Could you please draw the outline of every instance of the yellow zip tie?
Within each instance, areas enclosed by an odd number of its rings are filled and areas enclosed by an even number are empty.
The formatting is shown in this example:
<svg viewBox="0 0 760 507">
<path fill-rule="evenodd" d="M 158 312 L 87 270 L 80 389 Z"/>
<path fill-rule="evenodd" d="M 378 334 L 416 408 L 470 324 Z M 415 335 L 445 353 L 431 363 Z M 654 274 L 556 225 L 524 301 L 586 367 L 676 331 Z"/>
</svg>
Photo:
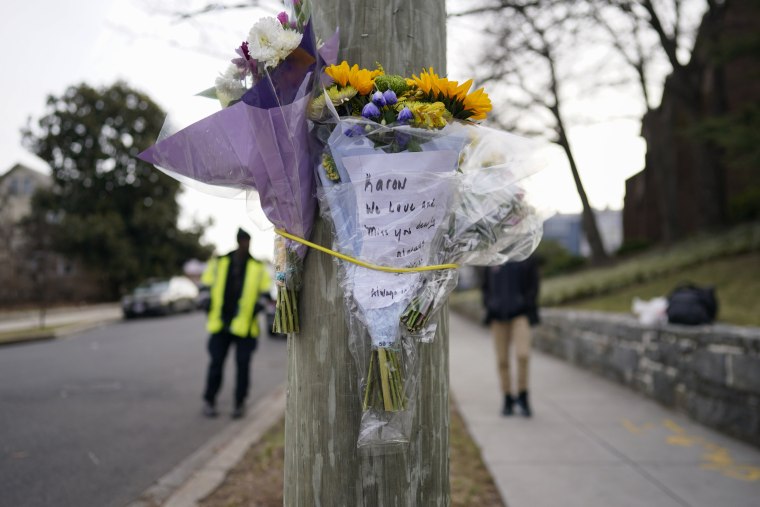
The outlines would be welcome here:
<svg viewBox="0 0 760 507">
<path fill-rule="evenodd" d="M 366 262 L 332 250 L 299 237 L 291 234 L 281 229 L 274 228 L 276 233 L 286 238 L 341 259 L 369 269 L 392 273 L 409 273 L 431 271 L 447 269 L 458 269 L 458 264 L 445 264 L 415 267 L 411 268 L 400 268 L 376 265 Z"/>
</svg>

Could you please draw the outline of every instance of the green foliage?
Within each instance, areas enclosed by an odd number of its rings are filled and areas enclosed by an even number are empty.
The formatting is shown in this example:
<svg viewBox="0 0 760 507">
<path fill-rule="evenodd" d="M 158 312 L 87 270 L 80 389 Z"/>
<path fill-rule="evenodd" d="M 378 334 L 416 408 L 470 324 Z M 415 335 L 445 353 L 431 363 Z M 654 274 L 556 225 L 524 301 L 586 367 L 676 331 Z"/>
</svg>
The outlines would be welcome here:
<svg viewBox="0 0 760 507">
<path fill-rule="evenodd" d="M 179 183 L 135 157 L 155 142 L 163 123 L 164 113 L 150 98 L 120 81 L 106 88 L 95 89 L 85 84 L 69 87 L 60 97 L 48 96 L 46 114 L 23 132 L 25 144 L 52 167 L 53 187 L 37 194 L 33 202 L 33 216 L 44 217 L 51 225 L 54 248 L 64 254 L 83 261 L 87 268 L 100 274 L 105 283 L 104 297 L 112 298 L 149 276 L 167 276 L 179 272 L 183 263 L 190 258 L 206 258 L 210 253 L 209 247 L 200 245 L 201 225 L 189 232 L 177 228 Z"/>
<path fill-rule="evenodd" d="M 760 184 L 748 187 L 738 195 L 731 198 L 729 202 L 729 217 L 732 222 L 741 222 L 760 219 Z"/>
<path fill-rule="evenodd" d="M 375 77 L 375 85 L 378 90 L 383 92 L 390 89 L 399 97 L 409 89 L 406 80 L 403 76 L 390 74 L 386 74 Z"/>
<path fill-rule="evenodd" d="M 651 241 L 643 239 L 631 239 L 625 241 L 619 248 L 616 253 L 616 256 L 620 257 L 624 257 L 635 253 L 639 253 L 652 247 L 653 245 Z"/>
<path fill-rule="evenodd" d="M 760 255 L 760 251 L 710 261 L 691 268 L 655 278 L 646 282 L 618 290 L 606 295 L 568 304 L 569 307 L 580 309 L 627 313 L 631 311 L 632 300 L 635 296 L 644 300 L 667 295 L 677 286 L 686 281 L 702 286 L 715 286 L 719 305 L 718 320 L 740 325 L 760 326 Z"/>
<path fill-rule="evenodd" d="M 720 300 L 720 319 L 739 324 L 758 325 L 757 303 L 760 299 L 760 286 L 757 282 L 757 261 L 760 250 L 760 222 L 737 226 L 725 232 L 697 237 L 681 242 L 668 249 L 655 248 L 607 267 L 585 269 L 576 273 L 542 279 L 539 300 L 541 306 L 567 306 L 629 312 L 632 296 L 647 298 L 664 295 L 681 282 L 688 279 L 694 283 L 717 286 Z M 480 290 L 454 292 L 450 297 L 451 308 L 478 321 L 483 313 Z"/>
<path fill-rule="evenodd" d="M 586 264 L 586 260 L 579 256 L 573 254 L 556 241 L 550 240 L 542 240 L 537 249 L 535 254 L 539 261 L 542 276 L 549 277 L 571 272 L 578 269 Z"/>
<path fill-rule="evenodd" d="M 699 139 L 713 142 L 725 150 L 728 162 L 732 164 L 754 168 L 760 167 L 760 102 L 747 103 L 736 111 L 729 114 L 709 118 L 701 122 L 690 130 L 690 134 Z"/>
</svg>

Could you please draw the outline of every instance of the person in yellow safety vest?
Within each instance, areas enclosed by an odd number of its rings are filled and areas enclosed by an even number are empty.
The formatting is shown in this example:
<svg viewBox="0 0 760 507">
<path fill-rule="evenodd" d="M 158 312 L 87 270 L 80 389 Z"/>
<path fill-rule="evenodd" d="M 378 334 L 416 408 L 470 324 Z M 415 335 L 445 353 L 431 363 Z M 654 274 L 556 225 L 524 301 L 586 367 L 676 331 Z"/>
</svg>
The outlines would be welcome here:
<svg viewBox="0 0 760 507">
<path fill-rule="evenodd" d="M 258 303 L 260 297 L 270 298 L 271 278 L 265 265 L 249 255 L 250 235 L 241 228 L 237 234 L 238 249 L 210 261 L 201 279 L 202 283 L 210 287 L 210 304 L 208 312 L 207 329 L 210 335 L 208 345 L 210 359 L 204 396 L 204 416 L 217 417 L 216 398 L 222 384 L 224 363 L 230 346 L 235 345 L 236 370 L 237 374 L 233 418 L 241 418 L 245 412 L 245 402 L 249 389 L 251 357 L 257 346 L 259 331 L 258 320 L 255 315 L 261 307 Z"/>
</svg>

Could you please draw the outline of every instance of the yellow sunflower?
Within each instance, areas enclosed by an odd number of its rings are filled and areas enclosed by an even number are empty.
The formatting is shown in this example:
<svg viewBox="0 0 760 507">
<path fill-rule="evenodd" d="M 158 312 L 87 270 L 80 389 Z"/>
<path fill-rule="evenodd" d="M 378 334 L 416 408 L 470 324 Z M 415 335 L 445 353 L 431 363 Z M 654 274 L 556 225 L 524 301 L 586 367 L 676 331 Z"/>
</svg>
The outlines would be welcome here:
<svg viewBox="0 0 760 507">
<path fill-rule="evenodd" d="M 383 74 L 383 70 L 376 70 L 372 71 L 365 69 L 360 69 L 355 63 L 351 68 L 345 60 L 341 64 L 329 66 L 325 68 L 325 72 L 339 85 L 343 87 L 349 85 L 356 89 L 360 95 L 368 95 L 374 88 L 374 79 L 378 76 Z"/>
<path fill-rule="evenodd" d="M 487 117 L 487 113 L 492 110 L 492 104 L 489 97 L 485 92 L 483 88 L 480 88 L 466 96 L 463 103 L 465 110 L 472 112 L 472 116 L 468 119 L 477 120 L 482 120 Z"/>
<path fill-rule="evenodd" d="M 475 120 L 481 120 L 486 118 L 487 113 L 491 111 L 492 107 L 489 97 L 482 88 L 467 94 L 472 85 L 472 79 L 460 84 L 456 81 L 452 81 L 438 76 L 431 67 L 421 72 L 419 76 L 415 75 L 406 81 L 408 85 L 417 89 L 429 100 L 443 102 L 455 118 Z"/>
</svg>

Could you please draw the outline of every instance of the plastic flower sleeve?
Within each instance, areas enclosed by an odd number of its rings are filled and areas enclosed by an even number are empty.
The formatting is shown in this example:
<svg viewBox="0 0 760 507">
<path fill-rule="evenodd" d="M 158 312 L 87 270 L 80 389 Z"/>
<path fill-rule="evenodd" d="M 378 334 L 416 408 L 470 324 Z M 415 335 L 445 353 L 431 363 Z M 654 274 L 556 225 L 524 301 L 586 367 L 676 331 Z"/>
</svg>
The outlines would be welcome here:
<svg viewBox="0 0 760 507">
<path fill-rule="evenodd" d="M 267 37 L 256 37 L 240 46 L 228 72 L 218 78 L 216 87 L 205 92 L 219 99 L 224 108 L 177 131 L 169 123 L 155 145 L 140 154 L 140 158 L 152 163 L 175 178 L 212 194 L 230 196 L 246 191 L 250 207 L 259 202 L 268 220 L 278 228 L 300 237 L 309 238 L 316 211 L 315 185 L 306 115 L 316 75 L 323 61 L 333 64 L 337 53 L 337 34 L 318 49 L 312 26 L 308 21 L 308 5 L 300 2 L 295 7 L 292 26 L 284 14 L 277 18 L 265 18 L 256 23 L 251 32 L 259 31 Z M 275 332 L 291 333 L 299 331 L 297 303 L 303 260 L 308 249 L 300 244 L 288 240 L 279 242 L 275 258 L 280 259 L 277 270 L 278 303 Z"/>
<path fill-rule="evenodd" d="M 406 127 L 393 129 L 352 120 L 338 123 L 328 141 L 326 154 L 318 170 L 322 184 L 319 193 L 321 213 L 332 223 L 335 233 L 335 248 L 343 253 L 373 264 L 401 268 L 427 267 L 443 245 L 448 218 L 455 194 L 459 153 L 449 145 L 428 146 L 426 151 L 386 152 L 387 146 L 396 144 L 401 133 L 405 142 L 413 140 L 422 144 L 430 142 L 432 133 Z M 417 340 L 402 333 L 401 316 L 422 284 L 423 274 L 419 272 L 398 273 L 378 271 L 346 262 L 339 262 L 339 275 L 349 313 L 349 343 L 358 368 L 363 415 L 358 443 L 360 447 L 396 444 L 408 440 L 413 409 L 411 405 L 419 376 L 417 366 Z"/>
<path fill-rule="evenodd" d="M 525 190 L 524 183 L 545 166 L 540 144 L 509 134 L 479 126 L 467 126 L 470 141 L 463 147 L 460 158 L 460 170 L 457 186 L 457 198 L 453 207 L 445 240 L 436 262 L 450 262 L 462 265 L 497 265 L 505 262 L 525 259 L 534 251 L 541 239 L 544 216 L 531 201 L 534 195 Z M 456 285 L 457 279 L 444 271 L 425 274 L 422 287 L 402 316 L 402 320 L 408 332 L 415 334 L 422 341 L 432 340 L 435 332 L 434 326 L 429 324 Z"/>
<path fill-rule="evenodd" d="M 461 179 L 458 194 L 459 198 L 454 210 L 452 222 L 444 255 L 452 262 L 464 265 L 498 265 L 511 260 L 520 260 L 528 257 L 535 249 L 541 238 L 544 215 L 533 201 L 536 195 L 526 191 L 525 183 L 535 174 L 546 166 L 541 143 L 500 131 L 481 126 L 468 126 L 472 139 L 462 150 L 460 162 Z"/>
</svg>

